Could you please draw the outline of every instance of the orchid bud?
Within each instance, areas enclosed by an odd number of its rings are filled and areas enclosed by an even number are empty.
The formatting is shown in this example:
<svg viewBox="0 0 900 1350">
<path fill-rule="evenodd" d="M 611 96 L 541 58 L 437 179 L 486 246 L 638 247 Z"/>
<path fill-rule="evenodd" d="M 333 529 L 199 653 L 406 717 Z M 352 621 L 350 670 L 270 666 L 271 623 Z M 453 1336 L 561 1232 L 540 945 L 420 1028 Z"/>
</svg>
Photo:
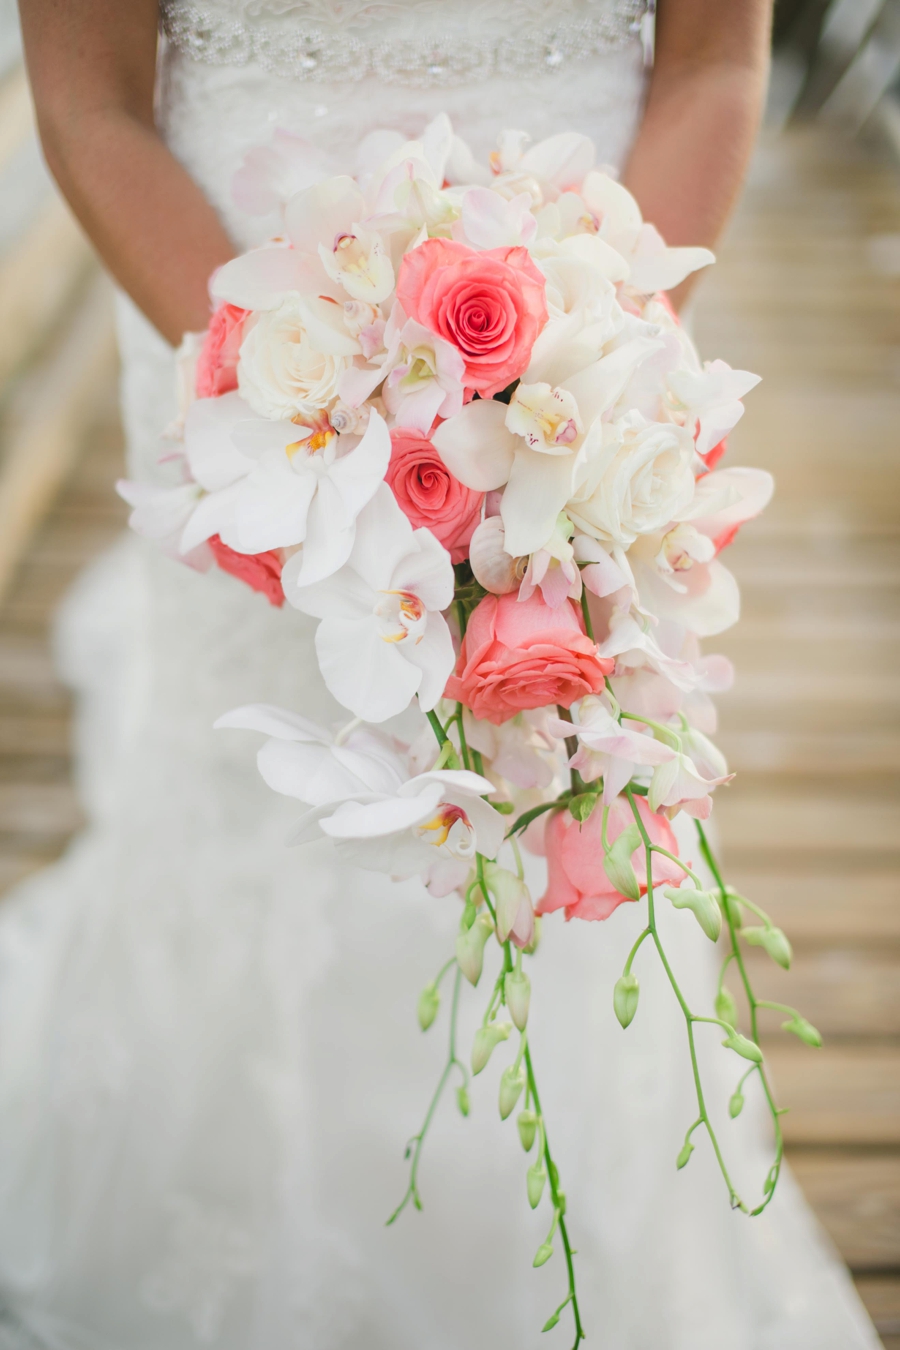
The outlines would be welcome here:
<svg viewBox="0 0 900 1350">
<path fill-rule="evenodd" d="M 673 887 L 664 887 L 664 893 L 674 906 L 679 909 L 687 908 L 691 910 L 703 931 L 711 941 L 717 941 L 721 931 L 722 917 L 717 897 L 708 891 L 700 890 L 689 883 L 677 888 Z"/>
<path fill-rule="evenodd" d="M 793 1033 L 806 1044 L 814 1048 L 820 1048 L 822 1044 L 822 1037 L 816 1028 L 808 1021 L 797 1013 L 793 1018 L 782 1024 L 782 1030 Z"/>
<path fill-rule="evenodd" d="M 638 900 L 640 896 L 640 887 L 631 860 L 632 855 L 641 844 L 642 838 L 638 825 L 633 823 L 627 826 L 618 836 L 604 858 L 603 865 L 607 876 L 619 893 L 632 900 Z"/>
<path fill-rule="evenodd" d="M 456 1096 L 458 1109 L 463 1117 L 468 1117 L 470 1110 L 470 1101 L 468 1092 L 465 1086 L 460 1086 L 457 1090 Z"/>
<path fill-rule="evenodd" d="M 520 1096 L 526 1084 L 526 1074 L 523 1066 L 516 1070 L 513 1065 L 504 1070 L 501 1076 L 499 1091 L 499 1108 L 501 1119 L 506 1120 L 515 1107 Z"/>
<path fill-rule="evenodd" d="M 770 957 L 780 966 L 785 969 L 789 969 L 792 958 L 792 951 L 790 943 L 783 931 L 779 928 L 772 926 L 743 928 L 741 934 L 750 945 L 762 946 Z"/>
<path fill-rule="evenodd" d="M 493 921 L 487 913 L 478 914 L 470 928 L 458 934 L 456 941 L 456 958 L 460 969 L 473 986 L 477 985 L 482 972 L 485 945 L 493 930 Z"/>
<path fill-rule="evenodd" d="M 729 1100 L 729 1115 L 733 1119 L 740 1115 L 745 1103 L 744 1097 L 739 1090 L 736 1090 Z"/>
<path fill-rule="evenodd" d="M 548 1242 L 544 1242 L 538 1249 L 533 1261 L 533 1267 L 536 1268 L 541 1266 L 547 1262 L 553 1254 L 553 1250 L 552 1245 Z"/>
<path fill-rule="evenodd" d="M 488 517 L 477 526 L 469 542 L 469 562 L 475 579 L 488 591 L 494 594 L 506 594 L 517 590 L 527 568 L 528 557 L 513 557 L 504 549 L 505 531 L 502 518 L 498 515 Z"/>
<path fill-rule="evenodd" d="M 686 1140 L 676 1159 L 676 1166 L 678 1170 L 683 1169 L 687 1164 L 691 1155 L 694 1150 L 694 1146 L 690 1140 Z"/>
<path fill-rule="evenodd" d="M 506 942 L 512 932 L 520 928 L 520 921 L 530 928 L 530 917 L 532 910 L 530 893 L 524 882 L 507 869 L 488 862 L 485 866 L 486 881 L 496 901 L 497 934 L 499 942 Z"/>
<path fill-rule="evenodd" d="M 727 986 L 722 986 L 717 994 L 715 1002 L 715 1010 L 717 1018 L 736 1028 L 738 1017 L 738 1009 L 734 998 Z"/>
<path fill-rule="evenodd" d="M 755 1063 L 761 1063 L 763 1058 L 762 1052 L 757 1044 L 737 1032 L 733 1032 L 722 1042 L 723 1046 L 734 1051 L 746 1059 Z"/>
<path fill-rule="evenodd" d="M 637 1010 L 639 998 L 639 983 L 637 977 L 630 972 L 621 976 L 614 986 L 614 1010 L 617 1018 L 623 1029 L 627 1028 L 633 1019 Z"/>
<path fill-rule="evenodd" d="M 538 1117 L 534 1111 L 526 1109 L 519 1113 L 517 1120 L 517 1127 L 521 1143 L 524 1151 L 529 1152 L 533 1146 L 537 1131 Z"/>
<path fill-rule="evenodd" d="M 531 939 L 522 949 L 524 955 L 533 955 L 536 951 L 540 943 L 541 934 L 542 920 L 540 915 L 534 915 L 533 924 L 533 931 Z"/>
<path fill-rule="evenodd" d="M 528 1169 L 526 1175 L 527 1193 L 530 1206 L 534 1210 L 539 1203 L 547 1180 L 547 1174 L 542 1160 L 539 1156 Z"/>
<path fill-rule="evenodd" d="M 524 1031 L 527 1023 L 529 1010 L 531 991 L 531 984 L 528 975 L 522 970 L 514 970 L 505 977 L 505 993 L 506 1003 L 514 1024 L 519 1031 Z"/>
<path fill-rule="evenodd" d="M 419 998 L 417 1010 L 418 1021 L 422 1031 L 426 1031 L 433 1023 L 437 1015 L 440 1004 L 440 994 L 435 984 L 430 984 L 422 992 Z"/>
<path fill-rule="evenodd" d="M 512 1024 L 508 1022 L 499 1023 L 495 1022 L 479 1028 L 474 1037 L 471 1060 L 473 1074 L 477 1075 L 485 1068 L 494 1050 L 498 1044 L 508 1038 L 512 1029 Z"/>
</svg>

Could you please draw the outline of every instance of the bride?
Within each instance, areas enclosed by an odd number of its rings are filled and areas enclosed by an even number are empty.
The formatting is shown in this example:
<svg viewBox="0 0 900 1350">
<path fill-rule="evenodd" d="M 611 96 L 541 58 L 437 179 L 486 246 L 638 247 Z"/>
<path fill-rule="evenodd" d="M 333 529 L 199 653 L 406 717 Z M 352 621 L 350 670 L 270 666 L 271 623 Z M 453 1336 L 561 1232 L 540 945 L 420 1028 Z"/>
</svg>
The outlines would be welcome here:
<svg viewBox="0 0 900 1350">
<path fill-rule="evenodd" d="M 537 1330 L 561 1297 L 559 1261 L 531 1270 L 544 1222 L 526 1207 L 522 1153 L 494 1107 L 495 1085 L 476 1083 L 470 1119 L 444 1106 L 429 1137 L 419 1181 L 426 1208 L 384 1228 L 407 1184 L 402 1142 L 417 1129 L 442 1053 L 415 1025 L 415 995 L 437 970 L 459 917 L 454 904 L 344 867 L 331 852 L 281 847 L 294 812 L 255 777 L 247 733 L 213 732 L 215 717 L 243 702 L 271 700 L 327 723 L 340 715 L 320 682 L 307 618 L 277 611 L 223 572 L 199 576 L 127 539 L 78 582 L 60 622 L 63 667 L 81 692 L 79 780 L 91 824 L 62 860 L 6 901 L 0 927 L 0 1345 L 5 1350 L 188 1350 L 488 1350 L 544 1344 Z M 502 127 L 523 127 L 536 139 L 568 127 L 588 133 L 671 243 L 712 244 L 739 190 L 763 97 L 769 19 L 767 0 L 664 0 L 656 20 L 656 63 L 648 74 L 654 24 L 645 0 L 170 0 L 36 0 L 22 0 L 23 31 L 44 149 L 51 169 L 120 286 L 119 317 L 130 478 L 157 475 L 160 434 L 175 413 L 173 343 L 207 324 L 209 273 L 271 229 L 234 208 L 229 183 L 244 154 L 287 126 L 351 172 L 354 145 L 377 126 L 415 135 L 441 109 L 481 156 Z M 604 925 L 544 925 L 534 1052 L 565 1186 L 589 1343 L 613 1350 L 847 1350 L 878 1345 L 845 1272 L 827 1248 L 788 1175 L 764 1217 L 733 1214 L 707 1149 L 682 1173 L 673 1164 L 692 1113 L 681 1026 L 668 990 L 648 972 L 640 1017 L 624 1037 L 612 1014 L 611 989 L 639 922 L 625 905 Z M 765 1176 L 766 1137 L 751 1109 L 722 1127 L 749 1187 Z M 667 915 L 683 982 L 708 997 L 711 975 L 700 932 Z M 720 1103 L 733 1090 L 719 1050 L 704 1068 Z"/>
</svg>

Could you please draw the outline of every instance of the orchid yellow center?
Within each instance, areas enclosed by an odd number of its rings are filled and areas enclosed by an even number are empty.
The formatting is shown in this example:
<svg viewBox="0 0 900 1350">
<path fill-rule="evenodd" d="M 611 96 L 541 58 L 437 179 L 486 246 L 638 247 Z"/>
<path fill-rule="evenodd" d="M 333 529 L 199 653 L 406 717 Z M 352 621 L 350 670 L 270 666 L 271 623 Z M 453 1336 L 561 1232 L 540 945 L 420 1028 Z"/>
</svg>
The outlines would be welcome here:
<svg viewBox="0 0 900 1350">
<path fill-rule="evenodd" d="M 285 451 L 289 460 L 293 463 L 294 457 L 302 452 L 306 456 L 315 454 L 327 450 L 334 440 L 337 434 L 326 414 L 319 414 L 311 425 L 307 419 L 298 416 L 292 419 L 310 433 L 303 438 L 286 446 Z"/>
<path fill-rule="evenodd" d="M 385 598 L 377 603 L 374 610 L 375 615 L 379 622 L 380 635 L 383 641 L 390 643 L 401 643 L 411 639 L 415 645 L 423 638 L 427 616 L 427 610 L 420 598 L 412 592 L 400 590 L 390 590 L 379 593 Z"/>
<path fill-rule="evenodd" d="M 523 437 L 531 449 L 544 453 L 557 454 L 568 453 L 581 434 L 577 405 L 571 393 L 544 383 L 537 383 L 533 385 L 519 386 L 510 403 L 506 423 L 509 430 Z"/>
<path fill-rule="evenodd" d="M 475 848 L 475 834 L 470 821 L 462 807 L 451 803 L 442 803 L 434 817 L 416 827 L 419 837 L 436 848 L 442 848 L 456 857 L 465 858 L 473 856 Z"/>
</svg>

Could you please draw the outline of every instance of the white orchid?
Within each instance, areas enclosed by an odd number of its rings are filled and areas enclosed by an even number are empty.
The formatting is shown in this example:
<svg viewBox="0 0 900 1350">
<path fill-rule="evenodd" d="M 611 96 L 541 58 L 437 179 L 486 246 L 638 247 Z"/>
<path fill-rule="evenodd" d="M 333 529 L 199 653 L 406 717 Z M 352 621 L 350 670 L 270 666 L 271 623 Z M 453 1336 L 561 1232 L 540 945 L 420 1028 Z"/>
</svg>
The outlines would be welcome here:
<svg viewBox="0 0 900 1350">
<path fill-rule="evenodd" d="M 599 236 L 623 256 L 629 266 L 629 284 L 635 290 L 645 294 L 673 288 L 693 272 L 714 262 L 714 255 L 706 248 L 668 248 L 653 226 L 644 223 L 638 204 L 625 188 L 608 175 L 593 170 L 585 176 L 580 192 L 595 221 Z"/>
<path fill-rule="evenodd" d="M 264 216 L 282 208 L 297 193 L 328 176 L 333 167 L 322 150 L 291 131 L 279 127 L 275 129 L 269 144 L 250 149 L 232 180 L 232 197 L 239 209 L 249 215 Z"/>
<path fill-rule="evenodd" d="M 388 412 L 394 415 L 395 426 L 415 428 L 426 434 L 430 431 L 436 417 L 449 418 L 459 413 L 463 406 L 465 362 L 458 349 L 413 320 L 407 319 L 399 303 L 395 303 L 391 316 L 383 332 L 383 348 L 372 355 L 367 366 L 348 369 L 340 381 L 340 393 L 350 406 L 359 407 L 383 381 L 382 395 Z"/>
<path fill-rule="evenodd" d="M 137 534 L 154 542 L 166 555 L 183 561 L 199 570 L 206 570 L 213 561 L 209 550 L 201 545 L 185 554 L 181 550 L 181 542 L 185 526 L 195 511 L 202 492 L 198 483 L 188 481 L 172 487 L 130 480 L 119 480 L 116 484 L 117 494 L 132 507 L 128 524 Z"/>
<path fill-rule="evenodd" d="M 575 559 L 575 551 L 571 542 L 572 524 L 565 514 L 561 512 L 550 538 L 544 546 L 531 555 L 519 591 L 519 599 L 526 602 L 536 589 L 540 589 L 545 603 L 554 609 L 558 609 L 567 599 L 580 600 L 582 593 L 582 575 Z"/>
<path fill-rule="evenodd" d="M 743 397 L 759 383 L 761 377 L 743 370 L 733 370 L 725 361 L 717 360 L 705 365 L 702 371 L 676 369 L 668 375 L 667 385 L 673 410 L 684 415 L 684 424 L 695 438 L 698 453 L 703 456 L 709 453 L 735 426 L 744 413 Z"/>
<path fill-rule="evenodd" d="M 508 246 L 530 246 L 537 230 L 537 221 L 531 210 L 532 199 L 529 193 L 521 193 L 509 199 L 487 188 L 475 186 L 468 189 L 462 197 L 460 220 L 453 226 L 453 238 L 478 249 L 490 249 Z"/>
<path fill-rule="evenodd" d="M 382 485 L 359 516 L 354 544 L 345 565 L 330 578 L 306 585 L 301 554 L 290 559 L 283 572 L 285 596 L 293 606 L 321 620 L 316 636 L 316 649 L 325 683 L 335 698 L 357 716 L 378 723 L 404 710 L 416 694 L 424 711 L 434 708 L 456 661 L 451 635 L 441 611 L 452 602 L 454 578 L 450 556 L 427 529 L 413 530 L 387 487 Z"/>
<path fill-rule="evenodd" d="M 628 670 L 649 669 L 662 676 L 678 690 L 689 691 L 700 685 L 700 676 L 691 662 L 671 656 L 665 652 L 653 634 L 630 613 L 614 611 L 610 621 L 609 636 L 597 646 L 600 657 L 615 657 L 617 676 Z"/>
<path fill-rule="evenodd" d="M 578 750 L 568 763 L 578 771 L 585 782 L 592 782 L 603 777 L 602 803 L 611 805 L 639 767 L 662 764 L 674 758 L 675 751 L 662 742 L 626 723 L 621 723 L 613 716 L 606 695 L 582 698 L 577 711 L 577 723 L 566 722 L 559 718 L 551 718 L 549 725 L 554 735 L 562 739 L 575 736 L 580 744 Z"/>
<path fill-rule="evenodd" d="M 366 795 L 395 793 L 407 777 L 402 756 L 390 738 L 370 728 L 352 724 L 335 734 L 319 726 L 301 715 L 270 705 L 245 705 L 223 715 L 214 724 L 217 729 L 244 729 L 264 733 L 268 738 L 258 752 L 257 763 L 261 776 L 270 788 L 315 808 Z"/>
<path fill-rule="evenodd" d="M 403 782 L 394 792 L 369 793 L 354 800 L 313 808 L 300 822 L 290 842 L 301 843 L 314 839 L 320 831 L 332 838 L 345 858 L 368 870 L 383 872 L 398 879 L 421 875 L 434 895 L 444 895 L 464 883 L 477 851 L 490 860 L 496 857 L 505 836 L 505 819 L 483 798 L 494 786 L 480 775 L 464 770 L 432 770 Z"/>
<path fill-rule="evenodd" d="M 213 450 L 217 444 L 222 461 L 221 478 L 232 479 L 200 501 L 183 534 L 182 549 L 187 551 L 217 532 L 228 547 L 247 554 L 304 544 L 302 555 L 298 555 L 295 574 L 310 582 L 328 576 L 346 563 L 355 539 L 357 517 L 381 484 L 390 458 L 390 435 L 382 418 L 373 410 L 362 438 L 338 437 L 326 420 L 306 426 L 245 416 L 250 411 L 237 395 L 207 402 L 229 406 L 216 409 L 216 417 L 198 401 L 188 419 L 185 441 L 196 477 L 202 472 L 208 485 L 213 483 L 216 462 Z"/>
<path fill-rule="evenodd" d="M 652 811 L 664 813 L 671 818 L 681 810 L 698 819 L 708 819 L 712 809 L 711 794 L 715 788 L 731 781 L 735 775 L 725 774 L 705 779 L 688 755 L 678 752 L 670 760 L 659 765 L 654 771 L 648 794 L 648 803 Z"/>
<path fill-rule="evenodd" d="M 352 299 L 377 304 L 389 296 L 394 286 L 393 267 L 380 235 L 366 223 L 368 210 L 364 196 L 351 177 L 338 176 L 312 186 L 297 194 L 288 202 L 285 212 L 285 226 L 294 248 L 300 253 L 318 256 L 327 275 L 341 286 Z"/>
</svg>

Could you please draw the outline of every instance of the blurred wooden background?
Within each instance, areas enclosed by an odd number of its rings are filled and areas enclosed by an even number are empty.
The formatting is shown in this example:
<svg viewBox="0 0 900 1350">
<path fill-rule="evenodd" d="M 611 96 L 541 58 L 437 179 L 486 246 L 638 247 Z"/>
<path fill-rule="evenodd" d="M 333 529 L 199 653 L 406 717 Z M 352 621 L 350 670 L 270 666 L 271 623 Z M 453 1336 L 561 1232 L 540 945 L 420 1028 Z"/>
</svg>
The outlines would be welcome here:
<svg viewBox="0 0 900 1350">
<path fill-rule="evenodd" d="M 723 745 L 739 778 L 716 802 L 729 874 L 736 885 L 771 911 L 793 940 L 797 959 L 789 977 L 761 957 L 755 974 L 768 997 L 797 1004 L 827 1037 L 819 1052 L 781 1035 L 774 1015 L 766 1047 L 783 1103 L 791 1163 L 817 1212 L 849 1264 L 887 1346 L 900 1350 L 900 747 L 900 610 L 900 114 L 892 92 L 900 65 L 900 7 L 876 0 L 796 1 L 779 6 L 780 53 L 773 80 L 771 114 L 742 207 L 698 300 L 695 321 L 700 350 L 765 376 L 732 440 L 731 461 L 765 466 L 777 476 L 778 496 L 764 519 L 746 528 L 729 556 L 745 595 L 742 625 L 712 645 L 731 654 L 739 669 L 735 691 L 721 700 Z M 0 889 L 59 854 L 80 820 L 70 776 L 69 699 L 53 668 L 49 630 L 56 605 L 81 567 L 119 534 L 126 512 L 112 490 L 122 464 L 109 288 L 40 165 L 8 0 L 0 4 Z"/>
</svg>

